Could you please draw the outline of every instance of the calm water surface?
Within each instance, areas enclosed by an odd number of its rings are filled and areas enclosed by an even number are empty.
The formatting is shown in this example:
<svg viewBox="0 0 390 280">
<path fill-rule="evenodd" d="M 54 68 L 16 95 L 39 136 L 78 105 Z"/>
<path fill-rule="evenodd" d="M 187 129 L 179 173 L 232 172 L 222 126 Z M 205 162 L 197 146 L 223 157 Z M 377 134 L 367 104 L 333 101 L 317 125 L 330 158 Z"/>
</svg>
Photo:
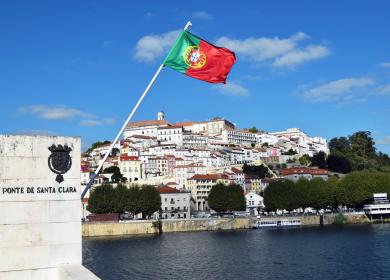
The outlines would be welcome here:
<svg viewBox="0 0 390 280">
<path fill-rule="evenodd" d="M 168 233 L 157 236 L 145 236 L 114 238 L 89 238 L 83 240 L 83 264 L 104 280 L 153 279 L 312 279 L 390 279 L 390 224 L 373 225 L 277 230 L 255 230 L 220 232 L 176 233 Z"/>
</svg>

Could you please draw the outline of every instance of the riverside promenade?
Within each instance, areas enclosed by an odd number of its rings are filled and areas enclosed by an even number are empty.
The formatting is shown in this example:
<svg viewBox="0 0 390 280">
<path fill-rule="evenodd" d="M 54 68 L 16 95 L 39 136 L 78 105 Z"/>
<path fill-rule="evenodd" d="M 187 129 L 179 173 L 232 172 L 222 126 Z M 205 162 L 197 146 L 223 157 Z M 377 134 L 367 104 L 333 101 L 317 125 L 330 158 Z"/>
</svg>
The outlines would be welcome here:
<svg viewBox="0 0 390 280">
<path fill-rule="evenodd" d="M 254 217 L 238 217 L 236 218 L 215 218 L 168 220 L 135 220 L 115 222 L 87 222 L 83 223 L 82 228 L 83 237 L 111 236 L 128 235 L 155 234 L 173 232 L 188 232 L 207 231 L 230 230 L 234 230 L 251 229 L 254 224 L 258 219 Z M 265 217 L 261 220 L 279 220 L 300 219 L 302 227 L 318 226 L 325 225 L 330 225 L 334 224 L 335 218 L 335 214 L 324 215 L 322 219 L 320 215 L 286 217 L 282 216 Z M 347 224 L 359 224 L 370 223 L 369 219 L 364 214 L 358 213 L 345 215 L 347 219 Z"/>
</svg>

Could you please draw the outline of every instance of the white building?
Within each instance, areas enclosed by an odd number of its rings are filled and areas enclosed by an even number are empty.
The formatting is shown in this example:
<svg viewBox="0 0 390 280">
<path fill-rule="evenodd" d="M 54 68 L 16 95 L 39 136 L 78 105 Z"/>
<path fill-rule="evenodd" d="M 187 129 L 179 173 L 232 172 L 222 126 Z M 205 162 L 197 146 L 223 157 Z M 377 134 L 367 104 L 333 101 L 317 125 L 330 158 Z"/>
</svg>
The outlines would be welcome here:
<svg viewBox="0 0 390 280">
<path fill-rule="evenodd" d="M 188 179 L 188 188 L 191 192 L 191 196 L 195 201 L 195 211 L 209 211 L 210 209 L 208 205 L 207 200 L 209 193 L 212 187 L 213 186 L 218 183 L 223 183 L 227 185 L 231 182 L 226 174 L 197 174 L 192 177 Z"/>
<path fill-rule="evenodd" d="M 156 120 L 149 120 L 133 122 L 129 122 L 123 133 L 125 139 L 130 137 L 134 135 L 144 135 L 153 137 L 157 137 L 158 134 L 157 131 L 158 128 L 168 126 L 169 124 L 165 119 L 163 112 L 159 112 L 158 115 L 158 119 Z"/>
<path fill-rule="evenodd" d="M 192 164 L 182 165 L 178 165 L 174 168 L 174 172 L 173 172 L 176 184 L 177 183 L 179 187 L 180 188 L 187 189 L 188 185 L 187 180 L 192 177 L 196 174 L 206 174 L 207 170 L 206 166 L 205 166 L 201 164 L 196 164 Z"/>
<path fill-rule="evenodd" d="M 142 174 L 141 161 L 138 157 L 129 156 L 125 155 L 121 155 L 120 157 L 119 166 L 121 172 L 124 178 L 125 176 L 129 182 L 132 182 L 140 180 L 142 176 L 140 175 Z"/>
<path fill-rule="evenodd" d="M 327 180 L 328 178 L 328 170 L 326 169 L 312 168 L 287 168 L 281 170 L 281 175 L 286 179 L 291 180 L 295 182 L 299 180 L 300 179 L 305 179 L 310 180 L 316 178 L 322 178 L 323 180 Z"/>
<path fill-rule="evenodd" d="M 249 192 L 245 194 L 246 204 L 246 209 L 250 214 L 251 215 L 258 215 L 260 209 L 264 208 L 264 201 L 263 197 L 258 194 L 257 194 L 254 192 Z"/>
<path fill-rule="evenodd" d="M 238 130 L 223 130 L 222 132 L 222 136 L 224 140 L 225 143 L 234 144 L 238 144 L 249 145 L 254 144 L 257 142 L 257 138 L 255 133 L 252 133 L 248 131 L 244 130 L 236 131 Z"/>
<path fill-rule="evenodd" d="M 181 126 L 166 126 L 164 127 L 159 127 L 157 130 L 157 140 L 161 142 L 162 143 L 172 143 L 177 145 L 178 146 L 182 146 L 183 144 L 183 127 Z"/>
<path fill-rule="evenodd" d="M 190 213 L 190 209 L 191 197 L 190 192 L 177 190 L 177 189 L 167 186 L 162 186 L 158 188 L 161 196 L 161 211 L 162 209 L 161 218 L 164 219 L 170 219 L 189 218 L 191 217 Z"/>
</svg>

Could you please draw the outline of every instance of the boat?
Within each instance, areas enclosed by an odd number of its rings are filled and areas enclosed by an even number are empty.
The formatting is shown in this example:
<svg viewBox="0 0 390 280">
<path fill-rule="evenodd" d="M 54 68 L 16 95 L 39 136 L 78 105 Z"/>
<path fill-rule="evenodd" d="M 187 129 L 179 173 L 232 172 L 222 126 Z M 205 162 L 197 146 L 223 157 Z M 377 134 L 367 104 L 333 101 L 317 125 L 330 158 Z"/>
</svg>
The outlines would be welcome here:
<svg viewBox="0 0 390 280">
<path fill-rule="evenodd" d="M 377 194 L 373 194 L 373 198 L 371 203 L 367 204 L 364 205 L 363 209 L 365 213 L 369 218 L 373 219 L 377 219 L 390 218 L 390 203 L 386 193 L 375 193 Z"/>
<path fill-rule="evenodd" d="M 253 228 L 257 229 L 260 228 L 279 228 L 296 227 L 300 227 L 301 225 L 301 220 L 299 219 L 261 219 L 257 221 L 256 222 L 253 226 Z"/>
</svg>

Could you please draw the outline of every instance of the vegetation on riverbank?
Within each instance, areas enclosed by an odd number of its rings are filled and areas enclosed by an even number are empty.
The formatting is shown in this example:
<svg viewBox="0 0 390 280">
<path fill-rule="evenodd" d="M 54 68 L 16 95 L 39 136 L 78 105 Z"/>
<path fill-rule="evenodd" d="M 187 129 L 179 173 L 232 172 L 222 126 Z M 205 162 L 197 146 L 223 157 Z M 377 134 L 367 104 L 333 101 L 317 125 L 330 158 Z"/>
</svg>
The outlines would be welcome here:
<svg viewBox="0 0 390 280">
<path fill-rule="evenodd" d="M 220 183 L 213 186 L 210 191 L 208 198 L 208 203 L 210 208 L 219 213 L 224 212 L 241 211 L 245 211 L 246 207 L 246 203 L 244 193 L 242 187 L 236 184 L 227 185 Z"/>
<path fill-rule="evenodd" d="M 371 199 L 374 193 L 390 193 L 390 173 L 362 171 L 364 172 L 353 172 L 340 179 L 332 178 L 326 181 L 319 178 L 309 181 L 305 179 L 299 179 L 296 183 L 286 180 L 272 182 L 264 191 L 264 203 L 267 209 L 273 211 L 280 209 L 285 209 L 289 211 L 300 208 L 304 208 L 311 207 L 315 209 L 320 209 L 331 208 L 335 209 L 340 206 L 359 208 L 369 199 Z"/>
<path fill-rule="evenodd" d="M 149 217 L 161 208 L 161 199 L 160 194 L 156 188 L 148 185 L 140 186 L 135 186 L 128 188 L 120 184 L 115 188 L 109 184 L 104 184 L 106 185 L 99 186 L 93 189 L 89 198 L 87 210 L 95 214 L 120 213 L 129 212 L 134 216 L 142 212 L 142 217 Z"/>
</svg>

